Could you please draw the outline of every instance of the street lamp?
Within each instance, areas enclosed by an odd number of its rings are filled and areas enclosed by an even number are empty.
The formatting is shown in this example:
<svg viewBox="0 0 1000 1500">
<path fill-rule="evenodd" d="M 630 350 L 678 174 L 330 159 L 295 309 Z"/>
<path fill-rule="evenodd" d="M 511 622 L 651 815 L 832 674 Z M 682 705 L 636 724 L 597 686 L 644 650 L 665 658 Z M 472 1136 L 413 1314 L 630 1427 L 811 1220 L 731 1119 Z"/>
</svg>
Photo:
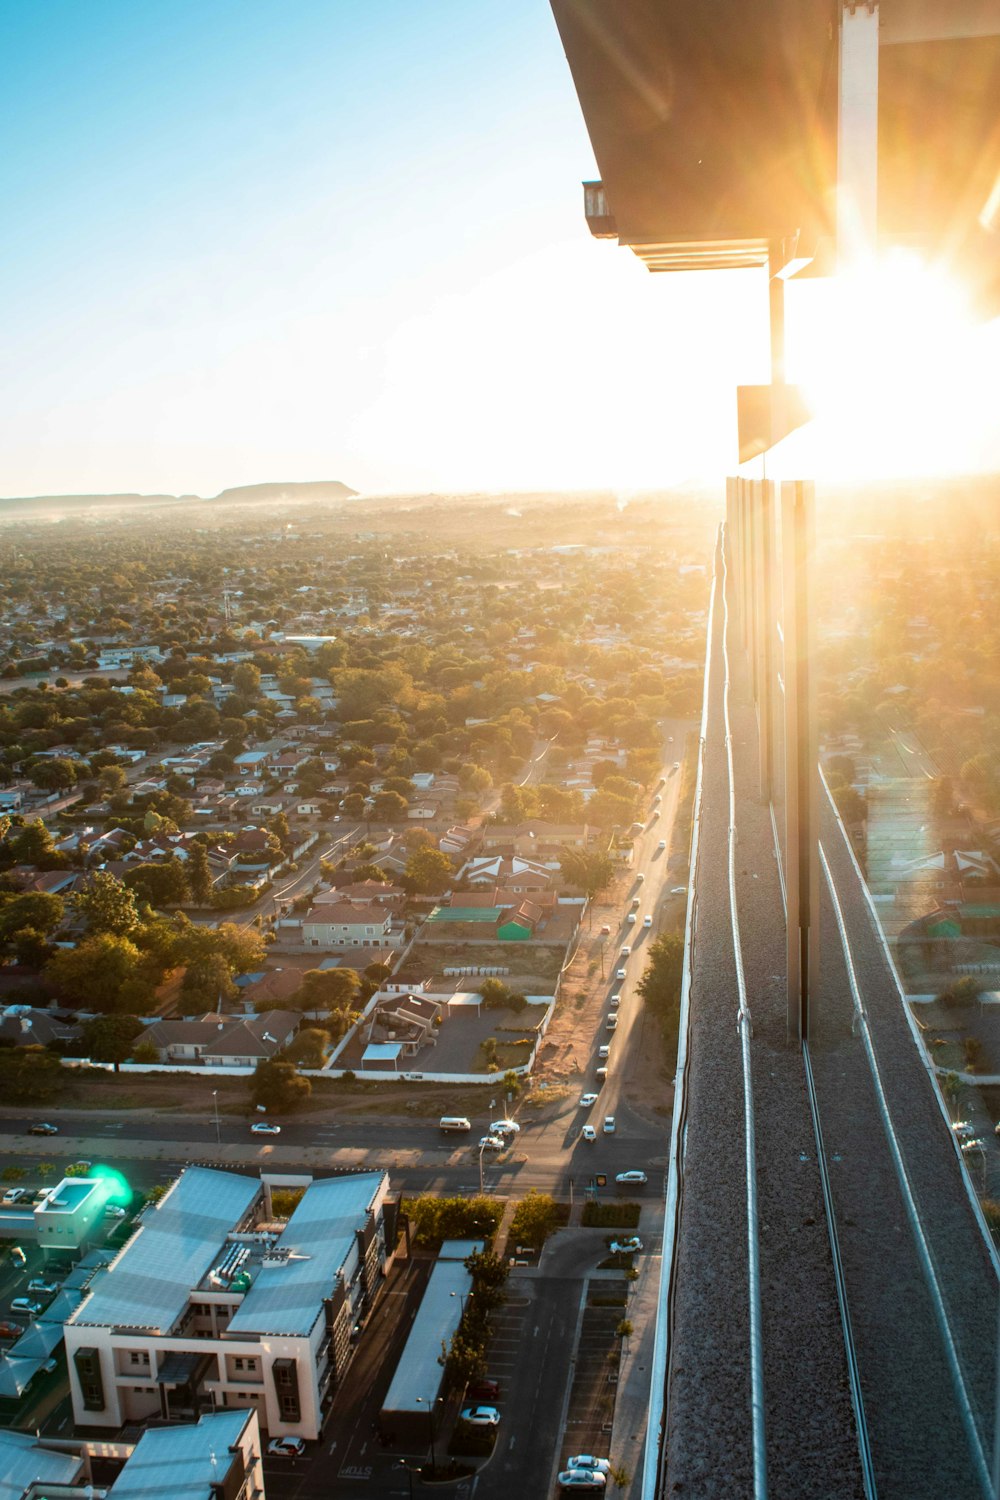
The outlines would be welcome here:
<svg viewBox="0 0 1000 1500">
<path fill-rule="evenodd" d="M 436 1457 L 434 1441 L 434 1408 L 437 1401 L 419 1396 L 415 1398 L 417 1404 L 426 1405 L 429 1424 L 430 1450 L 431 1460 L 431 1472 L 432 1478 L 436 1472 Z M 438 1401 L 442 1398 L 438 1397 Z"/>
<path fill-rule="evenodd" d="M 397 1460 L 397 1466 L 403 1468 L 407 1474 L 408 1480 L 409 1500 L 413 1500 L 413 1469 L 403 1460 Z"/>
<path fill-rule="evenodd" d="M 218 1096 L 218 1090 L 213 1090 L 213 1097 L 215 1121 L 217 1141 L 217 1145 L 221 1147 L 221 1130 L 217 1100 Z"/>
<path fill-rule="evenodd" d="M 486 1148 L 486 1143 L 489 1137 L 485 1135 L 478 1149 L 479 1167 L 479 1192 L 481 1196 L 484 1192 L 483 1159 L 483 1155 Z"/>
</svg>

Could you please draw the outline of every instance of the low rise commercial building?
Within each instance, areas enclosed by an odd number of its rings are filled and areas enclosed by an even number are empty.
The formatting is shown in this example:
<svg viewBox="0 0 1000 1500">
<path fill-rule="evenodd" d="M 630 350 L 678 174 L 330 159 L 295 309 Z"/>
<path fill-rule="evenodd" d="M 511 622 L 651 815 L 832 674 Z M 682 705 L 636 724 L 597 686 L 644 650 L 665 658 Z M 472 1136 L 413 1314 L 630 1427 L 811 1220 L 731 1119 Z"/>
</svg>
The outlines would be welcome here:
<svg viewBox="0 0 1000 1500">
<path fill-rule="evenodd" d="M 273 1221 L 268 1181 L 202 1167 L 186 1170 L 158 1204 L 147 1209 L 139 1229 L 106 1271 L 95 1277 L 85 1299 L 67 1321 L 65 1332 L 74 1420 L 78 1427 L 116 1427 L 127 1421 L 196 1417 L 204 1410 L 249 1406 L 269 1434 L 317 1439 L 335 1388 L 350 1359 L 352 1336 L 373 1301 L 395 1240 L 394 1206 L 387 1204 L 388 1176 L 385 1172 L 360 1173 L 311 1182 L 287 1223 Z"/>
</svg>

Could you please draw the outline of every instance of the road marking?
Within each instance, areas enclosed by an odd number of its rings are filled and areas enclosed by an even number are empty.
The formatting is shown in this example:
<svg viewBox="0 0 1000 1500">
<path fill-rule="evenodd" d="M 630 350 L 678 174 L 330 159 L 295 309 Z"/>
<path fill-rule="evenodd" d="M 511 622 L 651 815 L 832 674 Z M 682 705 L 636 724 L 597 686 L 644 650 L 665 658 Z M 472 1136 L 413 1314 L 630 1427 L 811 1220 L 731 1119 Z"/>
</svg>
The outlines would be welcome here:
<svg viewBox="0 0 1000 1500">
<path fill-rule="evenodd" d="M 516 1440 L 516 1436 L 512 1436 L 509 1441 L 508 1447 L 509 1451 L 512 1450 L 515 1445 Z"/>
<path fill-rule="evenodd" d="M 331 1444 L 328 1450 L 328 1454 L 332 1455 L 337 1446 L 337 1440 L 334 1440 Z"/>
</svg>

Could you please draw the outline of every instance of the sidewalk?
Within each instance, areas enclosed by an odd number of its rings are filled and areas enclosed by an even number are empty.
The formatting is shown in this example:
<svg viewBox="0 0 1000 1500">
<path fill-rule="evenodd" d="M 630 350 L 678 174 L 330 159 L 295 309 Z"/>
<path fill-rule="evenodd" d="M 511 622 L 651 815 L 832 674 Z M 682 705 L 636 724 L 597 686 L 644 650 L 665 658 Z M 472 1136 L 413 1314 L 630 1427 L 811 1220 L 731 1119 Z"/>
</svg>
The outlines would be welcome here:
<svg viewBox="0 0 1000 1500">
<path fill-rule="evenodd" d="M 614 1413 L 611 1449 L 612 1463 L 628 1472 L 630 1482 L 618 1493 L 630 1500 L 640 1500 L 650 1394 L 650 1385 L 662 1262 L 661 1246 L 664 1223 L 664 1203 L 660 1201 L 643 1207 L 638 1231 L 646 1248 L 635 1260 L 640 1273 L 630 1297 L 627 1315 L 634 1328 L 634 1336 L 624 1341 Z M 651 1248 L 655 1239 L 657 1247 L 654 1255 Z"/>
</svg>

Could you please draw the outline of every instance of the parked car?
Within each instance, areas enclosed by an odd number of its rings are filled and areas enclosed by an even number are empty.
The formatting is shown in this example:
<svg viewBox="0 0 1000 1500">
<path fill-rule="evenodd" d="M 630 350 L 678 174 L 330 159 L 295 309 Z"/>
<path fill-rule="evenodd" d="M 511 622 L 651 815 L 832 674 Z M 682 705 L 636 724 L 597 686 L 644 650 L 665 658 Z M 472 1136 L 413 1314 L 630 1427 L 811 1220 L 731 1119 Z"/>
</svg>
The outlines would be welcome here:
<svg viewBox="0 0 1000 1500">
<path fill-rule="evenodd" d="M 617 1254 L 629 1254 L 641 1251 L 643 1247 L 639 1236 L 630 1236 L 620 1240 L 612 1241 L 610 1248 L 612 1253 Z"/>
<path fill-rule="evenodd" d="M 598 1093 L 589 1092 L 582 1095 L 579 1101 L 579 1107 L 589 1108 L 598 1101 Z"/>
<path fill-rule="evenodd" d="M 29 1127 L 28 1134 L 43 1136 L 51 1136 L 59 1133 L 59 1127 L 53 1124 L 45 1122 L 38 1122 Z"/>
<path fill-rule="evenodd" d="M 477 1405 L 463 1408 L 460 1414 L 462 1420 L 476 1426 L 495 1427 L 499 1425 L 500 1419 L 500 1411 L 493 1405 Z"/>
<path fill-rule="evenodd" d="M 587 1469 L 571 1469 L 558 1473 L 558 1485 L 563 1489 L 598 1491 L 604 1491 L 606 1484 L 606 1476 L 603 1472 Z"/>
<path fill-rule="evenodd" d="M 566 1463 L 567 1469 L 588 1470 L 605 1474 L 609 1473 L 611 1467 L 609 1459 L 587 1455 L 577 1455 L 567 1459 Z"/>
<path fill-rule="evenodd" d="M 33 1294 L 45 1296 L 53 1296 L 59 1291 L 59 1283 L 50 1282 L 41 1277 L 30 1279 L 27 1285 L 27 1291 Z"/>
<path fill-rule="evenodd" d="M 104 1211 L 104 1216 L 111 1219 L 120 1220 L 126 1217 L 126 1210 L 118 1205 L 110 1204 L 106 1204 Z"/>
<path fill-rule="evenodd" d="M 0 1321 L 0 1339 L 5 1340 L 15 1340 L 20 1337 L 24 1330 L 23 1326 L 18 1324 L 7 1321 Z"/>
<path fill-rule="evenodd" d="M 603 1133 L 608 1135 L 616 1133 L 616 1118 L 611 1115 L 605 1117 L 603 1128 Z"/>
<path fill-rule="evenodd" d="M 603 924 L 600 929 L 601 936 L 606 936 L 610 935 L 611 931 L 611 927 L 607 924 Z"/>
<path fill-rule="evenodd" d="M 687 895 L 687 889 L 686 885 L 680 885 L 675 887 L 671 888 L 670 893 L 672 895 Z"/>
<path fill-rule="evenodd" d="M 492 1123 L 489 1128 L 489 1134 L 496 1136 L 503 1136 L 508 1135 L 515 1136 L 519 1133 L 521 1128 L 519 1123 L 515 1121 L 507 1119 L 502 1120 Z"/>
<path fill-rule="evenodd" d="M 19 1297 L 11 1300 L 11 1311 L 24 1313 L 33 1317 L 40 1313 L 44 1309 L 42 1304 L 27 1297 Z"/>
<path fill-rule="evenodd" d="M 469 1384 L 466 1388 L 466 1396 L 474 1401 L 496 1401 L 500 1395 L 500 1382 L 494 1379 L 485 1377 Z"/>
<path fill-rule="evenodd" d="M 12 1205 L 24 1198 L 27 1194 L 27 1189 L 17 1187 L 13 1187 L 6 1190 L 3 1195 L 2 1203 L 6 1205 Z"/>
<path fill-rule="evenodd" d="M 267 1453 L 274 1456 L 295 1457 L 301 1457 L 305 1451 L 305 1441 L 299 1436 L 286 1436 L 273 1439 L 268 1443 Z"/>
<path fill-rule="evenodd" d="M 251 1127 L 251 1133 L 266 1135 L 277 1135 L 281 1133 L 281 1126 L 267 1122 L 255 1122 Z"/>
<path fill-rule="evenodd" d="M 582 1126 L 581 1137 L 584 1141 L 591 1142 L 596 1141 L 597 1135 L 595 1128 L 588 1124 Z"/>
<path fill-rule="evenodd" d="M 636 1169 L 631 1169 L 618 1174 L 615 1179 L 616 1183 L 624 1185 L 633 1184 L 645 1184 L 648 1180 L 647 1175 L 644 1171 Z"/>
<path fill-rule="evenodd" d="M 479 1150 L 483 1150 L 502 1151 L 506 1149 L 506 1141 L 500 1137 L 489 1134 L 481 1138 L 479 1142 Z"/>
</svg>

